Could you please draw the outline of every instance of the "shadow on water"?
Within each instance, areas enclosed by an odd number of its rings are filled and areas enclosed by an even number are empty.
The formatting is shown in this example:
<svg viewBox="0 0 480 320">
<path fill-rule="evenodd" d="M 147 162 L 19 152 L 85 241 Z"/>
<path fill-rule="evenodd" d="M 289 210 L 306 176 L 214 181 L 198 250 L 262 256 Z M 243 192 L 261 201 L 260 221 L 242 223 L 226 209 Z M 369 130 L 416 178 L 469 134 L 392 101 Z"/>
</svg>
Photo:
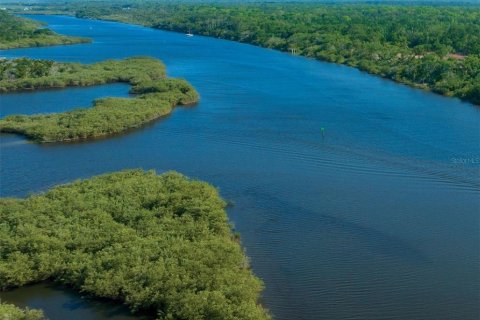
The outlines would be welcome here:
<svg viewBox="0 0 480 320">
<path fill-rule="evenodd" d="M 372 228 L 331 215 L 315 212 L 276 197 L 257 189 L 247 189 L 244 193 L 245 196 L 258 203 L 269 203 L 269 210 L 274 211 L 276 216 L 281 217 L 284 224 L 288 225 L 288 219 L 295 220 L 298 215 L 306 218 L 306 225 L 310 221 L 314 223 L 306 227 L 303 237 L 313 236 L 321 234 L 332 233 L 337 233 L 346 234 L 361 247 L 367 248 L 372 252 L 398 259 L 411 264 L 426 263 L 432 262 L 427 255 L 416 248 L 415 246 L 400 238 Z M 276 218 L 273 217 L 265 221 L 264 226 L 260 228 L 264 230 L 269 230 Z M 271 230 L 271 232 L 278 233 L 289 232 L 286 230 Z"/>
</svg>

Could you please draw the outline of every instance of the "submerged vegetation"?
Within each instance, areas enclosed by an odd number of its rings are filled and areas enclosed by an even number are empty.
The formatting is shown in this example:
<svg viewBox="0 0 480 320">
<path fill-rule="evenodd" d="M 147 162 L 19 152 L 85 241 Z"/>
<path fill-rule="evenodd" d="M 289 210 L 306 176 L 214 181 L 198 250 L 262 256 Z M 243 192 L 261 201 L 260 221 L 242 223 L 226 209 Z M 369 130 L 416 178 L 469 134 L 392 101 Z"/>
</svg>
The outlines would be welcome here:
<svg viewBox="0 0 480 320">
<path fill-rule="evenodd" d="M 169 114 L 176 105 L 185 105 L 195 103 L 198 99 L 198 95 L 194 88 L 185 80 L 166 78 L 164 65 L 160 61 L 149 58 L 136 57 L 118 61 L 113 60 L 87 65 L 72 63 L 60 63 L 49 61 L 22 59 L 0 61 L 0 92 L 64 87 L 69 86 L 84 86 L 115 82 L 129 82 L 132 86 L 131 92 L 138 95 L 131 98 L 106 98 L 95 100 L 93 108 L 76 109 L 68 112 L 60 113 L 32 115 L 13 115 L 0 119 L 0 132 L 19 133 L 37 142 L 50 142 L 69 141 L 99 137 L 122 132 L 132 128 L 138 127 L 162 116 Z"/>
<path fill-rule="evenodd" d="M 480 105 L 480 6 L 365 5 L 353 4 L 332 5 L 324 4 L 202 4 L 164 4 L 133 1 L 127 4 L 87 3 L 73 3 L 65 8 L 56 7 L 60 10 L 76 11 L 78 17 L 112 20 L 140 24 L 161 29 L 185 32 L 190 30 L 194 33 L 249 43 L 327 61 L 349 65 L 374 74 L 416 87 L 428 89 L 440 94 L 457 97 Z"/>
<path fill-rule="evenodd" d="M 41 310 L 29 309 L 21 309 L 12 304 L 4 303 L 0 302 L 0 320 L 48 320 L 43 316 L 43 312 Z"/>
<path fill-rule="evenodd" d="M 155 315 L 157 319 L 206 319 L 210 320 L 247 319 L 269 319 L 268 313 L 256 302 L 263 287 L 261 281 L 254 276 L 248 266 L 248 260 L 232 233 L 224 210 L 226 203 L 220 198 L 216 189 L 206 183 L 190 180 L 178 173 L 157 174 L 138 170 L 130 170 L 96 177 L 54 188 L 43 194 L 30 196 L 26 199 L 0 199 L 0 282 L 2 290 L 40 281 L 51 280 L 71 286 L 78 290 L 100 297 L 122 301 L 134 311 L 141 311 Z"/>
<path fill-rule="evenodd" d="M 42 23 L 28 19 L 13 16 L 4 10 L 0 10 L 0 49 L 5 49 L 25 47 L 31 47 L 57 45 L 61 45 L 81 43 L 90 42 L 90 39 L 60 35 L 47 28 L 42 28 Z"/>
</svg>

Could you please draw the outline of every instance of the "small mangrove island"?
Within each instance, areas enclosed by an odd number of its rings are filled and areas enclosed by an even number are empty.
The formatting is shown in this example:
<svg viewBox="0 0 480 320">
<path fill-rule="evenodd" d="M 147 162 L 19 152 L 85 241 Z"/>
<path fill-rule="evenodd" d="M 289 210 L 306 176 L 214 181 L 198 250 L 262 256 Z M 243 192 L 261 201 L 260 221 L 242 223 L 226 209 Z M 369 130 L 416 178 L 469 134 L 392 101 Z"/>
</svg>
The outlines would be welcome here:
<svg viewBox="0 0 480 320">
<path fill-rule="evenodd" d="M 75 37 L 60 35 L 47 28 L 44 28 L 42 23 L 28 19 L 14 16 L 4 10 L 0 10 L 0 50 L 7 49 L 29 47 L 33 47 L 57 45 L 65 45 L 91 42 L 91 40 L 87 38 Z"/>
<path fill-rule="evenodd" d="M 69 286 L 84 293 L 125 303 L 134 312 L 142 312 L 154 319 L 200 319 L 217 320 L 240 319 L 270 319 L 269 313 L 257 302 L 263 287 L 262 282 L 252 274 L 247 258 L 232 230 L 225 211 L 226 202 L 220 198 L 217 190 L 206 182 L 195 181 L 173 172 L 157 175 L 154 171 L 128 170 L 95 177 L 56 187 L 42 194 L 32 195 L 25 199 L 1 198 L 0 206 L 0 291 L 48 280 Z"/>
<path fill-rule="evenodd" d="M 23 309 L 19 308 L 12 304 L 2 303 L 0 300 L 0 315 L 2 320 L 14 320 L 12 319 L 19 320 L 49 320 L 44 317 L 42 310 L 30 309 Z"/>
<path fill-rule="evenodd" d="M 64 142 L 101 137 L 123 132 L 129 129 L 139 127 L 172 112 L 173 108 L 178 105 L 187 105 L 197 103 L 199 96 L 195 89 L 186 81 L 182 79 L 167 78 L 164 64 L 158 60 L 145 57 L 134 57 L 118 61 L 110 60 L 92 64 L 62 63 L 45 60 L 33 60 L 24 58 L 11 60 L 5 59 L 0 61 L 0 92 L 8 92 L 77 86 L 87 86 L 118 82 L 125 82 L 131 84 L 131 91 L 135 96 L 128 98 L 104 98 L 95 100 L 93 107 L 75 109 L 71 111 L 60 113 L 29 115 L 13 115 L 0 119 L 0 132 L 21 134 L 38 143 L 53 142 Z"/>
</svg>

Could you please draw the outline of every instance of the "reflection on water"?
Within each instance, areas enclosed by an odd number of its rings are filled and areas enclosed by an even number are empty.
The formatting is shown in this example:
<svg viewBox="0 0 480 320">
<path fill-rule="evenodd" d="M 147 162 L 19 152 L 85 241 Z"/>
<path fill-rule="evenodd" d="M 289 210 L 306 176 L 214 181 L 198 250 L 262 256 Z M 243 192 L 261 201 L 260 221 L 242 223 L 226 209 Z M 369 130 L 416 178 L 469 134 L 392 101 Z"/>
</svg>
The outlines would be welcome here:
<svg viewBox="0 0 480 320">
<path fill-rule="evenodd" d="M 202 101 L 194 108 L 178 108 L 171 116 L 139 130 L 102 140 L 72 144 L 36 145 L 14 135 L 1 135 L 0 193 L 4 196 L 21 196 L 82 177 L 129 168 L 140 167 L 159 171 L 176 170 L 219 186 L 222 196 L 236 204 L 227 211 L 240 233 L 254 270 L 266 283 L 263 300 L 277 319 L 376 319 L 467 320 L 479 318 L 480 187 L 479 164 L 465 159 L 477 159 L 480 155 L 480 108 L 451 98 L 446 98 L 367 75 L 351 68 L 320 62 L 241 44 L 197 36 L 192 37 L 129 25 L 56 16 L 38 16 L 57 32 L 94 38 L 93 44 L 1 51 L 2 56 L 26 56 L 59 60 L 87 62 L 138 55 L 150 55 L 164 60 L 170 76 L 187 78 L 198 90 Z"/>
</svg>

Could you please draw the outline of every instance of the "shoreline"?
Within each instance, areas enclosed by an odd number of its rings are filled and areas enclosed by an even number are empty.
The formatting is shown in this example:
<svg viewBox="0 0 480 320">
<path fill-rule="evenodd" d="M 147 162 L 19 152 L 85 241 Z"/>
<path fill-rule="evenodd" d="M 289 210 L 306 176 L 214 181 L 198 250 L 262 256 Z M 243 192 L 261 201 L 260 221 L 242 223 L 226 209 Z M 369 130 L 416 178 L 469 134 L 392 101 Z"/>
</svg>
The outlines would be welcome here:
<svg viewBox="0 0 480 320">
<path fill-rule="evenodd" d="M 417 84 L 412 82 L 399 80 L 377 73 L 370 72 L 363 68 L 346 63 L 342 63 L 333 61 L 329 61 L 325 59 L 321 59 L 301 54 L 292 54 L 285 50 L 271 48 L 251 42 L 232 39 L 210 35 L 206 33 L 199 33 L 195 36 L 200 36 L 249 45 L 264 49 L 272 50 L 286 54 L 300 57 L 320 62 L 336 64 L 334 65 L 349 67 L 384 80 L 387 80 L 397 84 L 404 85 L 410 88 L 421 90 L 425 92 L 430 92 L 439 96 L 457 99 L 475 106 L 480 107 L 480 103 L 479 103 L 453 95 L 444 94 L 436 91 L 428 85 Z M 184 34 L 185 30 L 178 28 L 164 29 L 166 28 L 156 28 L 156 27 L 130 21 L 118 20 L 106 18 L 77 17 L 75 13 L 66 14 L 62 13 L 29 12 L 31 13 L 22 14 L 26 16 L 31 15 L 42 15 L 46 16 L 50 15 L 70 17 L 80 19 L 110 22 L 143 27 L 151 29 Z"/>
</svg>

